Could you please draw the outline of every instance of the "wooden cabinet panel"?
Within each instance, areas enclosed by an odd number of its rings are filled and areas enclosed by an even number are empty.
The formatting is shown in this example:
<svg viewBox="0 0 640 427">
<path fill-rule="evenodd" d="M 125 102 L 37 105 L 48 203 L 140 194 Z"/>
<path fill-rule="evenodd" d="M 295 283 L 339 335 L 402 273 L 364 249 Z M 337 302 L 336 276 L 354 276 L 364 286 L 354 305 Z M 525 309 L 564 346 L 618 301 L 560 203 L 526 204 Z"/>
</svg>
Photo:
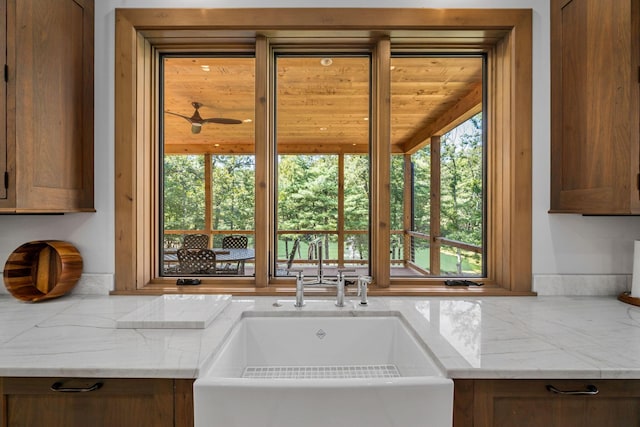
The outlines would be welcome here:
<svg viewBox="0 0 640 427">
<path fill-rule="evenodd" d="M 619 214 L 640 213 L 640 193 L 638 179 L 640 168 L 640 95 L 638 81 L 638 68 L 640 64 L 639 40 L 640 0 L 551 0 L 551 11 L 551 211 L 593 214 Z"/>
<path fill-rule="evenodd" d="M 5 180 L 5 174 L 8 170 L 7 157 L 7 134 L 6 113 L 7 115 L 6 104 L 7 99 L 6 96 L 7 84 L 4 78 L 4 65 L 6 62 L 6 58 L 2 58 L 3 75 L 2 82 L 0 82 L 0 201 L 6 200 L 7 196 L 7 189 L 4 184 Z M 0 0 L 0 28 L 6 29 L 6 0 Z M 6 46 L 6 31 L 0 31 L 0 47 Z"/>
<path fill-rule="evenodd" d="M 193 420 L 188 411 L 188 405 L 174 400 L 174 387 L 179 382 L 185 391 L 190 388 L 191 380 L 151 379 L 68 379 L 62 380 L 47 378 L 4 378 L 0 383 L 2 389 L 4 413 L 0 425 L 10 427 L 25 426 L 36 427 L 77 426 L 132 427 L 193 426 Z M 89 388 L 98 383 L 103 384 L 97 390 L 82 392 L 64 392 L 51 390 L 53 383 L 60 383 L 59 387 L 68 388 Z M 181 419 L 176 417 L 181 413 Z"/>
<path fill-rule="evenodd" d="M 468 402 L 466 408 L 473 407 L 472 411 L 461 410 L 457 405 L 454 415 L 454 427 L 600 427 L 604 426 L 619 427 L 640 426 L 640 380 L 464 380 L 460 386 L 456 383 L 456 393 L 454 401 L 459 398 Z M 548 390 L 547 385 L 552 385 L 560 391 L 587 391 L 589 385 L 594 385 L 599 392 L 594 395 L 582 395 L 560 394 Z"/>
<path fill-rule="evenodd" d="M 1 0 L 6 4 L 7 37 L 2 46 L 6 46 L 8 73 L 6 88 L 6 122 L 7 168 L 10 183 L 4 199 L 0 198 L 0 211 L 19 212 L 64 212 L 93 210 L 93 49 L 94 0 Z"/>
</svg>

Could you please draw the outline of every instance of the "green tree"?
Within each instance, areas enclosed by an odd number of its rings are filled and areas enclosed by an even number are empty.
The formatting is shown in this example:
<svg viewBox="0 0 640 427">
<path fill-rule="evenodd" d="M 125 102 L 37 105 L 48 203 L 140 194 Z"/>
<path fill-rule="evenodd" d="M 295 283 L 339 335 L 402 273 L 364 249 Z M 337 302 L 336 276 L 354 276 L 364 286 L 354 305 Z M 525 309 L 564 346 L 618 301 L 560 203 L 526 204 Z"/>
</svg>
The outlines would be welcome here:
<svg viewBox="0 0 640 427">
<path fill-rule="evenodd" d="M 391 161 L 391 183 L 390 206 L 390 217 L 391 230 L 404 230 L 404 165 L 404 156 L 400 155 L 393 155 Z M 391 234 L 390 243 L 392 259 L 403 259 L 404 238 L 402 234 Z"/>
<path fill-rule="evenodd" d="M 442 137 L 442 195 L 441 199 L 442 219 L 441 229 L 443 236 L 450 239 L 481 246 L 483 233 L 483 191 L 482 116 L 480 113 Z"/>
<path fill-rule="evenodd" d="M 352 255 L 359 259 L 368 259 L 369 249 L 369 209 L 370 197 L 369 158 L 365 155 L 345 155 L 344 188 L 344 208 L 345 228 L 349 230 L 362 230 L 368 232 L 364 234 L 353 234 L 346 237 L 348 246 L 346 256 Z"/>
<path fill-rule="evenodd" d="M 217 155 L 212 157 L 212 200 L 213 228 L 217 230 L 254 230 L 255 182 L 255 158 L 251 155 Z"/>
<path fill-rule="evenodd" d="M 204 155 L 166 155 L 164 159 L 163 202 L 163 212 L 164 228 L 168 230 L 195 230 L 204 228 L 204 206 L 205 202 L 204 169 Z"/>
<path fill-rule="evenodd" d="M 337 155 L 279 155 L 278 162 L 278 230 L 337 230 L 337 192 L 338 174 Z M 313 236 L 304 236 L 303 239 L 310 240 Z"/>
</svg>

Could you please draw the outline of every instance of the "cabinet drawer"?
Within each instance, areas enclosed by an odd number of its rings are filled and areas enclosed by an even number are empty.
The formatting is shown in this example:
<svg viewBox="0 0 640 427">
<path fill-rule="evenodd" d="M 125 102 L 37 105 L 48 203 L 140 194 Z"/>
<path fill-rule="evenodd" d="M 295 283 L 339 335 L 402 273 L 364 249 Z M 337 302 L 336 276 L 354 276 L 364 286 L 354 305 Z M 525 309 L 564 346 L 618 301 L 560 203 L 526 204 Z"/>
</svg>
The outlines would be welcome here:
<svg viewBox="0 0 640 427">
<path fill-rule="evenodd" d="M 473 426 L 528 427 L 543 426 L 547 427 L 596 426 L 640 426 L 640 380 L 475 380 L 473 387 Z"/>
<path fill-rule="evenodd" d="M 3 424 L 9 427 L 18 426 L 112 426 L 160 427 L 174 425 L 174 379 L 106 379 L 84 378 L 5 378 L 1 382 L 4 405 Z"/>
</svg>

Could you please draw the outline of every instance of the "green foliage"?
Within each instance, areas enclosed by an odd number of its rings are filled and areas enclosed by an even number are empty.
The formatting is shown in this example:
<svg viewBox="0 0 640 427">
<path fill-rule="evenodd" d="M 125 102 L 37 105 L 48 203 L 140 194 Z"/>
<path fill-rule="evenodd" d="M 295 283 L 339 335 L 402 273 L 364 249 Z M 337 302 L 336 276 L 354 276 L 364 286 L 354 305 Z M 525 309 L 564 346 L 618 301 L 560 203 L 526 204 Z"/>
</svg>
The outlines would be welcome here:
<svg viewBox="0 0 640 427">
<path fill-rule="evenodd" d="M 213 230 L 254 230 L 255 183 L 255 156 L 241 155 L 212 156 L 212 198 Z"/>
<path fill-rule="evenodd" d="M 336 155 L 280 155 L 278 165 L 278 230 L 335 230 L 337 226 L 338 207 L 337 196 L 338 168 Z"/>
<path fill-rule="evenodd" d="M 348 230 L 369 230 L 369 212 L 370 190 L 369 167 L 369 158 L 365 155 L 346 155 L 344 161 L 345 166 L 344 175 L 344 214 L 345 228 Z M 345 256 L 360 259 L 368 259 L 369 247 L 368 233 L 366 234 L 352 234 L 345 237 L 346 243 Z"/>
<path fill-rule="evenodd" d="M 413 208 L 413 230 L 427 234 L 430 234 L 430 213 L 431 209 L 430 200 L 431 183 L 430 185 L 431 169 L 431 158 L 429 145 L 412 155 L 413 177 L 413 181 L 414 185 L 413 192 L 414 203 Z"/>
<path fill-rule="evenodd" d="M 441 233 L 446 238 L 476 245 L 481 246 L 483 233 L 483 177 L 482 134 L 482 117 L 480 112 L 471 119 L 443 136 L 441 151 Z"/>
<path fill-rule="evenodd" d="M 165 230 L 196 230 L 204 228 L 205 212 L 204 160 L 204 155 L 167 155 L 164 159 L 164 206 L 163 213 Z"/>
</svg>

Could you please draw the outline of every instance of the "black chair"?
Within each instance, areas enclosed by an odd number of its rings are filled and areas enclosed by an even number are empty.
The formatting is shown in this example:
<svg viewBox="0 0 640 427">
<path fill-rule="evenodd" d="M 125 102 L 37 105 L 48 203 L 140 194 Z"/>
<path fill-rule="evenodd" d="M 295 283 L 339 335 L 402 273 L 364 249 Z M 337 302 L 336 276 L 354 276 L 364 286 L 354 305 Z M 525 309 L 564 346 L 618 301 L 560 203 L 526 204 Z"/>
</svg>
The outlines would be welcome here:
<svg viewBox="0 0 640 427">
<path fill-rule="evenodd" d="M 214 251 L 210 249 L 186 249 L 182 248 L 177 251 L 178 265 L 178 273 L 189 274 L 197 274 L 201 275 L 206 274 L 217 274 L 216 261 L 216 255 Z"/>
<path fill-rule="evenodd" d="M 248 246 L 248 237 L 240 235 L 231 235 L 223 237 L 222 245 L 222 249 L 246 249 Z M 232 267 L 231 263 L 226 264 L 225 268 L 230 274 L 244 275 L 244 271 L 245 261 L 243 260 L 235 263 L 235 268 Z"/>
<path fill-rule="evenodd" d="M 206 234 L 189 234 L 184 236 L 183 243 L 183 249 L 205 249 L 209 247 L 209 236 Z"/>
</svg>

